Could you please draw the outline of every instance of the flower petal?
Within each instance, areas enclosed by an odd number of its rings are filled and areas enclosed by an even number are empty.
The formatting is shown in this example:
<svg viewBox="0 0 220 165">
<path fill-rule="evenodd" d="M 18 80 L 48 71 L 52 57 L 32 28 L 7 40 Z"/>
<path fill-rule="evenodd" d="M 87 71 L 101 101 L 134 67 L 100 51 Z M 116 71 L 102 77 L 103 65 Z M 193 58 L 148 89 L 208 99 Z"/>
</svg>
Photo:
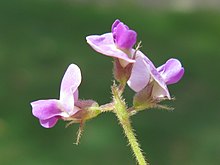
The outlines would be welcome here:
<svg viewBox="0 0 220 165">
<path fill-rule="evenodd" d="M 121 50 L 117 48 L 114 42 L 112 33 L 105 33 L 107 34 L 99 35 L 95 35 L 87 36 L 86 39 L 88 44 L 96 51 L 107 56 L 113 57 L 116 58 L 122 59 L 130 63 L 134 63 L 136 61 L 134 60 L 129 58 L 128 55 Z"/>
<path fill-rule="evenodd" d="M 135 31 L 128 29 L 128 27 L 122 23 L 119 23 L 115 28 L 113 34 L 113 35 L 115 39 L 115 44 L 121 49 L 126 49 L 128 50 L 132 48 L 136 42 L 137 34 Z"/>
<path fill-rule="evenodd" d="M 131 75 L 128 81 L 127 82 L 128 86 L 136 92 L 138 92 L 144 88 L 148 83 L 150 79 L 150 74 L 149 69 L 147 63 L 142 59 L 144 58 L 138 57 L 137 56 L 136 61 L 133 65 L 132 72 L 131 70 Z"/>
<path fill-rule="evenodd" d="M 74 94 L 77 90 L 79 85 L 80 85 L 81 81 L 81 73 L 80 69 L 77 65 L 73 64 L 70 64 L 65 73 L 61 83 L 60 94 L 60 100 L 66 112 L 70 114 L 68 115 L 72 115 L 74 112 Z M 77 95 L 76 93 L 76 95 L 75 98 Z"/>
<path fill-rule="evenodd" d="M 135 67 L 133 69 L 132 67 L 132 69 L 133 75 L 131 72 L 130 82 L 128 82 L 130 85 L 133 84 L 131 87 L 134 91 L 138 92 L 144 88 L 145 87 L 146 87 L 149 82 L 148 76 L 150 73 L 152 81 L 154 81 L 159 85 L 154 85 L 153 88 L 156 88 L 152 90 L 152 95 L 155 97 L 166 97 L 169 99 L 170 99 L 170 95 L 167 87 L 163 79 L 157 70 L 154 65 L 141 51 L 137 51 L 136 54 L 136 60 L 140 61 L 136 65 L 141 65 L 136 67 L 137 68 L 139 68 L 139 74 L 137 69 L 137 71 L 133 70 Z M 143 81 L 142 82 L 141 77 L 139 81 L 141 82 L 135 81 L 139 79 L 131 78 L 135 76 L 134 73 L 139 75 L 144 74 L 142 75 L 146 74 L 144 79 L 144 75 L 143 77 Z M 142 63 L 141 61 L 142 58 Z M 135 63 L 134 65 L 135 66 Z M 141 68 L 142 67 L 144 68 Z"/>
<path fill-rule="evenodd" d="M 74 97 L 74 104 L 78 101 L 79 93 L 78 89 L 73 93 Z"/>
<path fill-rule="evenodd" d="M 116 30 L 115 29 L 121 21 L 118 19 L 116 19 L 112 25 L 111 29 L 112 33 Z"/>
<path fill-rule="evenodd" d="M 157 70 L 153 63 L 140 51 L 138 51 L 137 54 L 137 56 L 141 56 L 149 66 L 150 70 L 149 70 L 153 80 L 158 84 L 158 86 L 156 85 L 155 87 L 155 84 L 153 88 L 152 95 L 155 97 L 168 97 L 166 98 L 170 99 L 170 96 L 169 91 L 166 84 L 165 83 L 165 82 L 158 71 Z"/>
<path fill-rule="evenodd" d="M 170 99 L 170 95 L 168 90 L 166 86 L 166 89 L 162 88 L 159 83 L 155 81 L 153 85 L 152 92 L 151 96 L 154 98 L 158 99 L 159 100 L 163 98 L 167 98 Z"/>
<path fill-rule="evenodd" d="M 59 118 L 57 117 L 52 117 L 52 118 L 44 120 L 40 120 L 41 127 L 42 126 L 46 128 L 52 128 L 57 122 Z"/>
<path fill-rule="evenodd" d="M 32 111 L 33 115 L 41 120 L 46 120 L 56 116 L 61 116 L 66 117 L 67 115 L 64 111 L 63 113 L 62 107 L 59 101 L 59 100 L 54 99 L 50 99 L 48 100 L 41 100 L 35 101 L 31 103 L 32 109 Z"/>
<path fill-rule="evenodd" d="M 172 59 L 169 59 L 166 63 L 161 66 L 157 68 L 158 71 L 164 79 L 167 85 L 177 83 L 182 77 L 184 73 L 184 69 L 181 64 L 179 60 L 171 58 Z"/>
</svg>

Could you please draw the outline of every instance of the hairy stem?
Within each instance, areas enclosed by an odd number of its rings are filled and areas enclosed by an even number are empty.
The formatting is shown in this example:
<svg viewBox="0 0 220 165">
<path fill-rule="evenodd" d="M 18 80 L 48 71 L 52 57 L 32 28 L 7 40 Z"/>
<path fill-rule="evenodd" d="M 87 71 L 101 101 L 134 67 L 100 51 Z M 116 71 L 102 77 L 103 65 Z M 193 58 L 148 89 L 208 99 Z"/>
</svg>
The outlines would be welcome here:
<svg viewBox="0 0 220 165">
<path fill-rule="evenodd" d="M 115 113 L 122 127 L 130 145 L 133 151 L 137 161 L 139 165 L 148 165 L 147 161 L 146 161 L 142 152 L 139 144 L 138 143 L 137 138 L 136 138 L 130 122 L 129 117 L 130 117 L 125 104 L 120 95 L 117 87 L 115 86 L 112 87 L 113 98 L 115 105 Z"/>
<path fill-rule="evenodd" d="M 77 138 L 75 143 L 74 144 L 78 145 L 80 141 L 81 136 L 82 136 L 84 124 L 83 120 L 81 123 L 80 121 L 80 125 L 79 128 L 77 132 Z"/>
</svg>

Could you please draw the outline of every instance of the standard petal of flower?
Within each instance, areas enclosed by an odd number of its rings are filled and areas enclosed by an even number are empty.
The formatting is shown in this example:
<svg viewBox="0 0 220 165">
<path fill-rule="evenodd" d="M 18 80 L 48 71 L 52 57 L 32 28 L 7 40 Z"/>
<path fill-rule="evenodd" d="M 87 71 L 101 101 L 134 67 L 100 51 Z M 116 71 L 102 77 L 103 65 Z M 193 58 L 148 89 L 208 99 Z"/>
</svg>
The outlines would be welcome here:
<svg viewBox="0 0 220 165">
<path fill-rule="evenodd" d="M 63 78 L 61 83 L 60 94 L 60 100 L 66 112 L 72 115 L 74 110 L 74 94 L 78 88 L 81 82 L 81 72 L 78 66 L 74 64 L 71 64 L 66 71 Z"/>
<path fill-rule="evenodd" d="M 115 32 L 112 34 L 115 36 L 115 40 L 117 47 L 119 47 L 121 49 L 128 49 L 128 50 L 132 48 L 136 42 L 137 34 L 135 31 L 131 30 L 128 29 L 123 23 L 119 23 L 115 29 Z"/>
<path fill-rule="evenodd" d="M 173 59 L 170 59 L 163 65 L 157 68 L 158 71 L 164 79 L 167 85 L 177 83 L 182 77 L 184 73 L 184 69 L 181 64 L 179 60 L 175 59 L 171 58 Z"/>
<path fill-rule="evenodd" d="M 127 83 L 129 87 L 135 91 L 136 92 L 138 92 L 144 88 L 148 83 L 150 79 L 150 76 L 149 67 L 145 61 L 141 57 L 137 57 L 136 60 L 136 61 L 133 65 L 133 66 L 132 70 L 131 75 Z"/>
<path fill-rule="evenodd" d="M 158 84 L 161 89 L 159 90 L 153 90 L 156 91 L 160 91 L 160 95 L 159 92 L 155 92 L 158 93 L 153 95 L 160 97 L 163 95 L 163 96 L 168 98 L 169 99 L 170 99 L 170 95 L 166 84 L 165 83 L 164 79 L 162 78 L 160 74 L 157 70 L 154 65 L 141 51 L 137 51 L 136 56 L 137 57 L 141 57 L 145 61 L 147 66 L 149 66 L 146 68 L 150 70 L 148 70 L 151 75 L 152 79 Z"/>
<path fill-rule="evenodd" d="M 33 115 L 41 120 L 46 120 L 56 116 L 61 116 L 66 117 L 67 115 L 66 113 L 62 111 L 62 106 L 60 104 L 59 100 L 54 99 L 50 99 L 48 100 L 41 100 L 35 101 L 31 103 L 32 109 L 32 111 Z"/>
<path fill-rule="evenodd" d="M 104 55 L 116 58 L 122 59 L 130 63 L 134 63 L 136 61 L 134 60 L 129 58 L 128 55 L 121 50 L 117 48 L 114 42 L 112 33 L 105 33 L 107 34 L 99 35 L 95 35 L 87 36 L 86 39 L 88 44 L 96 51 Z"/>
<path fill-rule="evenodd" d="M 57 117 L 52 117 L 52 118 L 45 120 L 40 120 L 41 127 L 42 126 L 46 128 L 52 128 L 57 122 L 59 118 Z"/>
</svg>

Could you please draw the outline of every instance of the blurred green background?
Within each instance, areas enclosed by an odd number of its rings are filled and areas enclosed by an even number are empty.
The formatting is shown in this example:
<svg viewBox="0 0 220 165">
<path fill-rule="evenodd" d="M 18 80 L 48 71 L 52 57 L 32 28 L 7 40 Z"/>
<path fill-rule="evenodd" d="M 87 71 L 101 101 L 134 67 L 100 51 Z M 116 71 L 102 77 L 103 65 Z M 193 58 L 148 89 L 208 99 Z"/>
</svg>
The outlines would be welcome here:
<svg viewBox="0 0 220 165">
<path fill-rule="evenodd" d="M 185 68 L 185 75 L 179 83 L 169 87 L 172 96 L 177 100 L 165 103 L 176 108 L 174 112 L 154 109 L 142 112 L 132 117 L 133 124 L 146 156 L 152 165 L 218 165 L 220 161 L 220 126 L 219 95 L 220 89 L 219 85 L 220 57 L 220 11 L 212 9 L 200 8 L 185 10 L 178 10 L 160 7 L 152 7 L 135 3 L 122 1 L 113 4 L 102 1 L 94 3 L 90 1 L 44 0 L 33 1 L 0 0 L 0 98 L 1 102 L 0 115 L 0 165 L 57 165 L 64 164 L 87 165 L 132 165 L 136 164 L 130 149 L 114 114 L 110 113 L 103 114 L 87 123 L 79 146 L 74 145 L 78 125 L 73 125 L 65 129 L 65 123 L 61 121 L 52 129 L 45 129 L 41 127 L 37 119 L 32 116 L 30 102 L 34 100 L 52 98 L 58 98 L 60 82 L 64 72 L 70 63 L 75 63 L 80 66 L 83 76 L 83 81 L 80 87 L 80 98 L 97 100 L 100 105 L 111 101 L 110 86 L 112 82 L 112 59 L 99 54 L 92 50 L 85 41 L 86 36 L 92 34 L 101 34 L 109 31 L 113 21 L 118 18 L 138 32 L 138 40 L 142 41 L 142 50 L 158 67 L 171 57 L 179 58 Z M 127 102 L 131 102 L 134 93 L 127 88 L 125 95 Z"/>
</svg>

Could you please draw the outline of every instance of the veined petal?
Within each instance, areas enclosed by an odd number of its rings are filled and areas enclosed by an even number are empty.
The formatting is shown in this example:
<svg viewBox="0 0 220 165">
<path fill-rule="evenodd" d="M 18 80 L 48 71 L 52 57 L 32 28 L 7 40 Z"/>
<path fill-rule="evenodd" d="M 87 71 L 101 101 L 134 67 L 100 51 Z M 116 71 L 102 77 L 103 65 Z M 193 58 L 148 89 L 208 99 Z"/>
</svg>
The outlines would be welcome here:
<svg viewBox="0 0 220 165">
<path fill-rule="evenodd" d="M 147 65 L 147 63 L 142 59 L 144 58 L 138 57 L 137 56 L 136 61 L 133 65 L 133 66 L 129 80 L 127 82 L 128 86 L 136 92 L 138 92 L 142 90 L 148 83 L 150 79 L 149 65 Z"/>
<path fill-rule="evenodd" d="M 59 118 L 57 117 L 52 117 L 52 118 L 44 120 L 39 120 L 41 125 L 42 126 L 46 128 L 52 128 L 57 122 Z"/>
<path fill-rule="evenodd" d="M 104 55 L 116 58 L 122 59 L 130 63 L 134 63 L 136 61 L 128 57 L 128 55 L 121 50 L 117 48 L 114 42 L 112 33 L 105 33 L 107 34 L 99 35 L 95 35 L 87 36 L 86 39 L 88 44 L 96 51 Z"/>
<path fill-rule="evenodd" d="M 166 63 L 161 66 L 157 68 L 158 71 L 161 75 L 165 81 L 167 85 L 177 83 L 182 77 L 184 73 L 184 69 L 181 64 L 179 60 L 171 58 L 172 59 L 169 59 Z"/>
<path fill-rule="evenodd" d="M 62 107 L 62 106 L 59 101 L 59 100 L 54 99 L 50 99 L 48 100 L 41 100 L 35 101 L 31 103 L 32 109 L 32 111 L 33 115 L 41 120 L 46 120 L 51 118 L 54 117 L 62 116 L 65 117 L 67 116 L 67 113 L 63 112 Z"/>
<path fill-rule="evenodd" d="M 61 83 L 60 94 L 60 101 L 62 104 L 66 112 L 70 115 L 72 115 L 74 110 L 74 94 L 77 90 L 79 85 L 80 85 L 81 81 L 81 73 L 80 69 L 77 65 L 73 64 L 70 64 L 65 73 Z M 78 94 L 76 94 L 75 99 L 77 95 Z"/>
</svg>

